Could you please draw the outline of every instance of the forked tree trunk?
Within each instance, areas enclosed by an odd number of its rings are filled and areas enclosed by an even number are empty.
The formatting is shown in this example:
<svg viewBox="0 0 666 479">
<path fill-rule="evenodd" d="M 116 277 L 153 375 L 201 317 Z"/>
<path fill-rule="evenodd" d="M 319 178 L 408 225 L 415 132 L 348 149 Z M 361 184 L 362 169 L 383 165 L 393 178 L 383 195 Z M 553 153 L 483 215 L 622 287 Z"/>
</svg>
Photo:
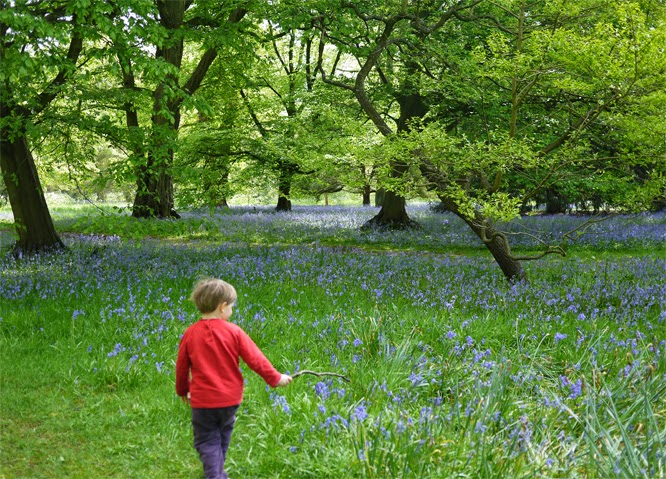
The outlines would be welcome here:
<svg viewBox="0 0 666 479">
<path fill-rule="evenodd" d="M 181 104 L 183 97 L 177 72 L 166 76 L 153 93 L 154 104 L 153 108 L 152 125 L 153 150 L 147 158 L 147 164 L 138 171 L 137 192 L 133 209 L 133 216 L 144 217 L 178 218 L 174 205 L 173 177 L 170 170 L 174 156 L 173 148 L 178 137 Z M 185 13 L 192 4 L 192 0 L 157 0 L 155 4 L 159 12 L 159 21 L 169 36 L 156 49 L 156 57 L 172 65 L 176 71 L 180 72 L 184 49 L 184 35 L 183 28 Z M 210 67 L 217 56 L 217 47 L 211 46 L 204 53 L 182 88 L 188 95 L 192 95 L 198 90 Z M 248 11 L 242 8 L 238 8 L 229 14 L 228 23 L 239 23 Z M 169 145 L 165 154 L 163 143 L 168 140 Z M 128 121 L 128 126 L 132 126 L 132 122 Z M 164 128 L 168 128 L 166 135 Z"/>
<path fill-rule="evenodd" d="M 28 146 L 26 136 L 22 133 L 11 140 L 4 135 L 0 139 L 0 168 L 7 190 L 14 218 L 15 227 L 19 238 L 14 248 L 17 252 L 29 254 L 59 249 L 63 249 L 64 245 L 55 230 L 37 172 L 33 156 Z"/>
</svg>

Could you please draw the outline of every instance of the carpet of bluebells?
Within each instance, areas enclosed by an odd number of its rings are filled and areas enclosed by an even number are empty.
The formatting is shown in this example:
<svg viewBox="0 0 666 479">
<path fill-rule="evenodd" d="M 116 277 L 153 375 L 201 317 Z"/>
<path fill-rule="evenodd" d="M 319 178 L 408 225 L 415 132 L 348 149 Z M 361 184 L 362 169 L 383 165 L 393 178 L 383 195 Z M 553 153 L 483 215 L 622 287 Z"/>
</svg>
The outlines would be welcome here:
<svg viewBox="0 0 666 479">
<path fill-rule="evenodd" d="M 409 213 L 423 225 L 419 232 L 361 233 L 357 228 L 374 213 L 373 209 L 301 207 L 284 216 L 249 208 L 218 215 L 184 215 L 190 231 L 178 231 L 179 239 L 129 239 L 120 235 L 65 234 L 67 253 L 18 259 L 6 254 L 0 260 L 0 343 L 3 365 L 23 355 L 35 361 L 44 350 L 54 359 L 41 381 L 67 385 L 63 402 L 91 414 L 106 394 L 132 401 L 133 393 L 161 404 L 152 414 L 131 415 L 131 406 L 108 410 L 116 428 L 134 428 L 162 439 L 144 444 L 155 463 L 169 463 L 169 476 L 154 463 L 130 474 L 118 473 L 112 477 L 199 477 L 197 458 L 191 452 L 187 414 L 172 395 L 174 359 L 180 335 L 197 316 L 187 299 L 193 284 L 202 276 L 222 277 L 236 286 L 239 296 L 233 319 L 251 335 L 279 370 L 291 373 L 304 369 L 344 374 L 351 382 L 332 377 L 300 376 L 288 388 L 271 390 L 245 367 L 246 392 L 229 455 L 231 477 L 308 477 L 434 477 L 665 477 L 666 465 L 666 220 L 663 215 L 613 218 L 593 226 L 577 243 L 584 254 L 525 263 L 529 282 L 508 284 L 488 254 L 442 254 L 442 245 L 478 243 L 455 218 L 415 207 Z M 93 458 L 77 457 L 39 467 L 28 450 L 10 455 L 3 445 L 1 474 L 43 477 L 76 477 L 76 467 L 91 470 Z M 542 217 L 524 220 L 523 229 L 555 235 L 574 229 L 582 218 Z M 3 444 L 11 445 L 21 420 L 3 419 Z M 18 417 L 30 417 L 30 400 L 22 405 L 1 404 Z M 7 379 L 3 388 L 27 389 L 19 376 Z M 49 447 L 68 448 L 70 431 L 56 431 L 61 443 Z M 621 254 L 622 248 L 654 249 L 654 254 Z M 102 427 L 90 420 L 80 423 L 103 437 Z M 88 218 L 70 230 L 104 222 Z M 110 458 L 107 467 L 117 468 L 122 461 Z M 118 444 L 116 451 L 129 450 L 130 444 Z M 610 249 L 619 253 L 593 255 Z"/>
</svg>

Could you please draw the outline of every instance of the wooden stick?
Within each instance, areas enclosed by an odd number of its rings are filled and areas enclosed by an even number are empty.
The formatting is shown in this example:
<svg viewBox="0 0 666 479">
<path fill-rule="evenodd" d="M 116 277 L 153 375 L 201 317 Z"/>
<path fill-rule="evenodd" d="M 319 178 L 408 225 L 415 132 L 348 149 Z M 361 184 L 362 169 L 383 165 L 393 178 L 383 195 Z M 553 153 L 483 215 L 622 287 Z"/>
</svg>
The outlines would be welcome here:
<svg viewBox="0 0 666 479">
<path fill-rule="evenodd" d="M 293 374 L 291 378 L 295 378 L 302 375 L 307 374 L 313 375 L 318 377 L 327 376 L 332 376 L 337 377 L 341 379 L 346 382 L 350 382 L 350 379 L 343 375 L 331 372 L 317 372 L 309 370 L 302 370 Z"/>
</svg>

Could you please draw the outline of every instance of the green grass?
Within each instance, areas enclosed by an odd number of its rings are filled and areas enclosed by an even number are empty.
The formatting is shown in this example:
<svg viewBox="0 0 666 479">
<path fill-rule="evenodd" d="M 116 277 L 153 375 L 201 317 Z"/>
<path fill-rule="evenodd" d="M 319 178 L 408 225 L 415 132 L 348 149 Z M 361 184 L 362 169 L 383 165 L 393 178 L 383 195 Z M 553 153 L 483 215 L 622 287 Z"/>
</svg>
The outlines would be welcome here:
<svg viewBox="0 0 666 479">
<path fill-rule="evenodd" d="M 195 280 L 202 275 L 222 276 L 238 287 L 239 299 L 234 321 L 244 327 L 279 370 L 292 372 L 297 368 L 340 372 L 352 382 L 301 376 L 285 389 L 267 391 L 261 379 L 244 368 L 247 384 L 226 466 L 232 478 L 536 477 L 553 478 L 662 477 L 666 474 L 666 294 L 666 266 L 660 253 L 635 255 L 632 243 L 611 253 L 581 248 L 574 257 L 525 264 L 532 283 L 510 286 L 481 249 L 460 243 L 464 255 L 440 254 L 429 249 L 438 242 L 395 234 L 385 250 L 377 238 L 358 236 L 341 227 L 319 232 L 309 223 L 270 221 L 224 232 L 225 217 L 185 219 L 184 225 L 142 223 L 130 234 L 111 221 L 105 234 L 118 234 L 122 239 L 81 237 L 82 225 L 102 222 L 75 216 L 55 219 L 69 246 L 68 253 L 21 260 L 0 258 L 0 478 L 201 478 L 201 466 L 192 447 L 188 408 L 174 396 L 173 371 L 178 338 L 197 314 L 186 299 Z M 343 246 L 325 247 L 322 236 L 337 237 Z"/>
</svg>

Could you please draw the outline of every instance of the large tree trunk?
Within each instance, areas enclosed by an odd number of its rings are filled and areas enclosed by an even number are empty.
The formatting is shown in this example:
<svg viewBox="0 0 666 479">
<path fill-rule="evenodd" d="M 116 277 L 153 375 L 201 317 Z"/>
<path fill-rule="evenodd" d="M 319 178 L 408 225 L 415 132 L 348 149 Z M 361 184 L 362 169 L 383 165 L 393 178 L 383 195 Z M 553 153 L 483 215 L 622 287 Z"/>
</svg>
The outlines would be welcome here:
<svg viewBox="0 0 666 479">
<path fill-rule="evenodd" d="M 7 190 L 14 218 L 15 227 L 19 238 L 15 246 L 17 252 L 28 254 L 65 248 L 55 230 L 49 210 L 45 199 L 32 154 L 29 148 L 24 133 L 10 140 L 4 132 L 0 139 L 0 168 Z"/>
<path fill-rule="evenodd" d="M 291 211 L 292 206 L 290 198 L 291 183 L 293 174 L 292 172 L 288 171 L 288 167 L 286 168 L 283 167 L 280 172 L 278 182 L 278 201 L 275 209 L 279 212 L 287 211 Z"/>
<path fill-rule="evenodd" d="M 401 229 L 418 228 L 420 227 L 418 223 L 410 219 L 406 211 L 406 202 L 404 197 L 391 191 L 385 191 L 382 206 L 378 214 L 365 223 L 361 229 L 370 229 L 374 228 L 385 229 Z"/>
<path fill-rule="evenodd" d="M 137 218 L 148 218 L 152 217 L 163 218 L 178 218 L 179 216 L 174 208 L 173 181 L 172 177 L 167 168 L 168 166 L 162 158 L 157 159 L 151 154 L 148 158 L 148 162 L 145 168 L 141 168 L 137 182 L 137 189 L 134 201 L 132 215 Z M 156 169 L 161 170 L 157 175 L 153 172 Z"/>
<path fill-rule="evenodd" d="M 211 46 L 202 55 L 187 81 L 181 87 L 179 79 L 184 48 L 184 34 L 183 29 L 185 12 L 192 6 L 192 0 L 156 0 L 160 23 L 168 33 L 168 37 L 156 49 L 156 57 L 172 65 L 178 73 L 169 74 L 155 90 L 152 122 L 153 128 L 152 136 L 154 151 L 149 154 L 145 167 L 139 169 L 139 177 L 137 183 L 137 194 L 132 214 L 137 217 L 179 217 L 174 208 L 173 180 L 170 169 L 173 162 L 174 153 L 173 149 L 177 141 L 180 117 L 180 106 L 186 95 L 193 95 L 198 89 L 217 56 L 217 46 Z M 239 23 L 248 11 L 242 8 L 238 8 L 230 13 L 226 21 L 230 23 Z M 168 134 L 164 135 L 164 127 L 168 128 Z M 163 146 L 166 139 L 169 146 Z"/>
<path fill-rule="evenodd" d="M 180 117 L 180 98 L 177 74 L 166 75 L 164 80 L 155 90 L 153 96 L 154 101 L 152 119 L 152 147 L 148 155 L 146 167 L 140 170 L 137 185 L 137 191 L 133 209 L 133 217 L 157 217 L 161 218 L 178 217 L 174 209 L 173 186 L 173 179 L 170 171 L 174 156 L 174 146 L 177 140 Z M 165 47 L 157 47 L 156 56 L 180 70 L 184 45 L 182 37 L 178 37 L 176 32 L 182 25 L 184 13 L 188 5 L 184 0 L 158 1 L 160 12 L 160 22 L 169 32 L 171 41 L 167 42 Z"/>
<path fill-rule="evenodd" d="M 404 197 L 388 190 L 382 190 L 383 194 L 378 191 L 376 192 L 375 201 L 376 205 L 381 207 L 379 213 L 365 223 L 362 227 L 363 229 L 374 228 L 397 229 L 419 228 L 418 223 L 410 219 L 406 210 L 406 201 Z M 402 176 L 406 170 L 402 165 L 394 164 L 392 167 L 392 176 L 397 177 Z"/>
<path fill-rule="evenodd" d="M 173 112 L 174 121 L 170 122 L 161 115 L 154 115 L 153 120 L 153 134 L 152 142 L 153 146 L 147 156 L 147 162 L 145 167 L 140 168 L 137 183 L 137 189 L 133 209 L 133 216 L 139 218 L 157 217 L 162 218 L 180 218 L 174 208 L 173 178 L 170 171 L 174 156 L 173 144 L 177 141 L 179 118 L 178 112 Z M 157 99 L 156 104 L 161 100 Z"/>
<path fill-rule="evenodd" d="M 376 192 L 375 193 L 375 199 L 374 203 L 375 207 L 382 207 L 384 202 L 384 198 L 386 193 L 386 190 L 382 188 L 377 188 Z"/>
<path fill-rule="evenodd" d="M 175 218 L 179 217 L 174 208 L 173 178 L 170 171 L 174 156 L 174 146 L 177 140 L 180 117 L 180 103 L 183 97 L 179 91 L 179 78 L 175 72 L 165 76 L 164 80 L 158 85 L 153 94 L 152 133 L 152 147 L 148 153 L 146 166 L 140 169 L 137 181 L 137 190 L 133 208 L 133 217 L 144 217 Z M 168 31 L 168 38 L 162 45 L 157 47 L 155 57 L 175 67 L 175 71 L 180 71 L 184 48 L 184 41 L 181 32 L 185 12 L 192 2 L 188 0 L 157 0 L 160 24 Z"/>
</svg>

